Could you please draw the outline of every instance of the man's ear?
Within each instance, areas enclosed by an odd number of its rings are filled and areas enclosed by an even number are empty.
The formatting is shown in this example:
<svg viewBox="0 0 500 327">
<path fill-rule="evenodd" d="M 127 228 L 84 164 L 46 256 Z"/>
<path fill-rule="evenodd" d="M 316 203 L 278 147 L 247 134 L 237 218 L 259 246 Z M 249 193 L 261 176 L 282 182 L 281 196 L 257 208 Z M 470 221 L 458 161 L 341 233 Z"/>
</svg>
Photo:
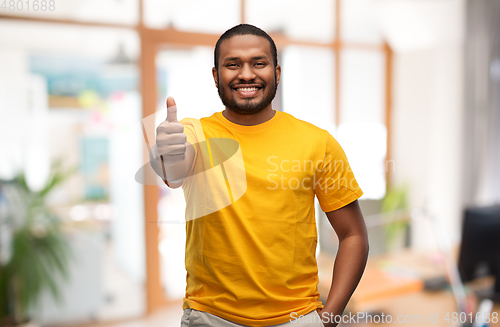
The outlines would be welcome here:
<svg viewBox="0 0 500 327">
<path fill-rule="evenodd" d="M 276 68 L 276 77 L 277 85 L 279 85 L 281 74 L 281 69 L 280 65 L 277 65 Z"/>
<path fill-rule="evenodd" d="M 215 83 L 215 85 L 218 89 L 218 75 L 217 70 L 214 66 L 212 69 L 212 73 Z"/>
</svg>

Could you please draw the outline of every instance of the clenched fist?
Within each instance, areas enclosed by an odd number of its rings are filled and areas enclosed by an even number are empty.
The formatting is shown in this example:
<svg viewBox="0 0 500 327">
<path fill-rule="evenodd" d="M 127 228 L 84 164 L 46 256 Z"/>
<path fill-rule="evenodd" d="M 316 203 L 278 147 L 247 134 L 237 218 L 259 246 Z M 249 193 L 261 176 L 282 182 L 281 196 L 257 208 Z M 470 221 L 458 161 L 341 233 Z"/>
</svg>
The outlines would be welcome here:
<svg viewBox="0 0 500 327">
<path fill-rule="evenodd" d="M 164 166 L 171 166 L 185 159 L 187 144 L 186 145 L 187 140 L 186 136 L 183 132 L 185 127 L 177 121 L 177 110 L 175 102 L 172 97 L 167 97 L 167 119 L 159 125 L 156 130 L 156 150 L 162 161 Z"/>
</svg>

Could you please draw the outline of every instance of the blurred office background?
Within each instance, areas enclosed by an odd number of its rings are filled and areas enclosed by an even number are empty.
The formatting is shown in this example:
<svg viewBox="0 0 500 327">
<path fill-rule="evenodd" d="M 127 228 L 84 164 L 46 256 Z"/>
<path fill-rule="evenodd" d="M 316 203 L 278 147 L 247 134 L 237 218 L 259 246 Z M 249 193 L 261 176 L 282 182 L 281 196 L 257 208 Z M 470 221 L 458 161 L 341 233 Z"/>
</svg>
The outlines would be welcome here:
<svg viewBox="0 0 500 327">
<path fill-rule="evenodd" d="M 23 175 L 30 194 L 42 190 L 56 172 L 74 171 L 47 195 L 44 205 L 59 217 L 58 226 L 73 255 L 67 264 L 69 279 L 55 278 L 62 300 L 55 301 L 45 289 L 29 311 L 33 322 L 43 326 L 104 325 L 109 326 L 178 326 L 182 311 L 180 305 L 185 289 L 184 250 L 185 236 L 183 191 L 168 189 L 154 178 L 147 164 L 147 151 L 154 142 L 155 126 L 166 117 L 165 98 L 175 96 L 180 117 L 200 118 L 224 109 L 212 81 L 213 48 L 220 33 L 241 22 L 253 24 L 270 33 L 277 44 L 283 78 L 273 107 L 330 131 L 343 147 L 364 194 L 360 201 L 370 230 L 371 259 L 393 253 L 422 253 L 446 275 L 445 263 L 447 254 L 456 259 L 461 240 L 464 209 L 473 206 L 488 206 L 500 203 L 500 2 L 492 0 L 209 0 L 145 0 L 37 1 L 8 1 L 0 9 L 0 181 L 1 264 L 6 266 L 12 258 L 16 228 L 11 222 L 12 192 Z M 319 258 L 333 258 L 337 247 L 332 229 L 318 208 Z M 450 294 L 450 308 L 457 308 Z M 419 314 L 418 300 L 413 310 Z"/>
</svg>

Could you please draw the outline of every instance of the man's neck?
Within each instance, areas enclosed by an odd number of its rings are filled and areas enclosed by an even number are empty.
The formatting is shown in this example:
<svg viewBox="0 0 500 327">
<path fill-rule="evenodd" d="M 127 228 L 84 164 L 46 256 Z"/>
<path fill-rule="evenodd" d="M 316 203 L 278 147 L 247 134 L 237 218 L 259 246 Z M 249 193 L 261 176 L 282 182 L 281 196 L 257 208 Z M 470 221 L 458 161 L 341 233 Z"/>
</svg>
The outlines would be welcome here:
<svg viewBox="0 0 500 327">
<path fill-rule="evenodd" d="M 266 108 L 255 114 L 249 115 L 241 115 L 234 112 L 226 108 L 222 113 L 225 118 L 234 123 L 239 125 L 250 126 L 261 124 L 271 119 L 275 115 L 275 111 L 273 110 L 271 106 L 266 107 Z"/>
</svg>

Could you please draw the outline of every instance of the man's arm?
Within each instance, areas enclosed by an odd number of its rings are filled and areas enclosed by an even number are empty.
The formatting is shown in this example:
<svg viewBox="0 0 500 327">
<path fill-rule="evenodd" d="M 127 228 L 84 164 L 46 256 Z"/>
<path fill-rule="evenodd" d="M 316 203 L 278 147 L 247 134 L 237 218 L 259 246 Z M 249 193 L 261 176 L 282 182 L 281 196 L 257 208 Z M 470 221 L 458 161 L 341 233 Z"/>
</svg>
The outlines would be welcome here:
<svg viewBox="0 0 500 327">
<path fill-rule="evenodd" d="M 172 165 L 168 165 L 163 161 L 162 161 L 157 148 L 156 144 L 152 147 L 150 153 L 149 158 L 150 164 L 155 173 L 164 180 L 168 181 L 168 186 L 172 188 L 176 188 L 182 185 L 182 181 L 188 176 L 190 169 L 194 160 L 195 155 L 195 151 L 193 146 L 187 141 L 185 145 L 186 148 L 184 158 L 185 159 Z"/>
<path fill-rule="evenodd" d="M 333 317 L 342 314 L 363 273 L 367 260 L 369 247 L 366 226 L 357 200 L 337 210 L 326 213 L 330 223 L 339 237 L 339 249 L 335 261 L 331 286 L 325 306 L 319 313 L 321 315 L 327 311 L 329 317 Z M 338 325 L 331 321 L 325 324 L 326 327 L 333 327 Z"/>
</svg>

